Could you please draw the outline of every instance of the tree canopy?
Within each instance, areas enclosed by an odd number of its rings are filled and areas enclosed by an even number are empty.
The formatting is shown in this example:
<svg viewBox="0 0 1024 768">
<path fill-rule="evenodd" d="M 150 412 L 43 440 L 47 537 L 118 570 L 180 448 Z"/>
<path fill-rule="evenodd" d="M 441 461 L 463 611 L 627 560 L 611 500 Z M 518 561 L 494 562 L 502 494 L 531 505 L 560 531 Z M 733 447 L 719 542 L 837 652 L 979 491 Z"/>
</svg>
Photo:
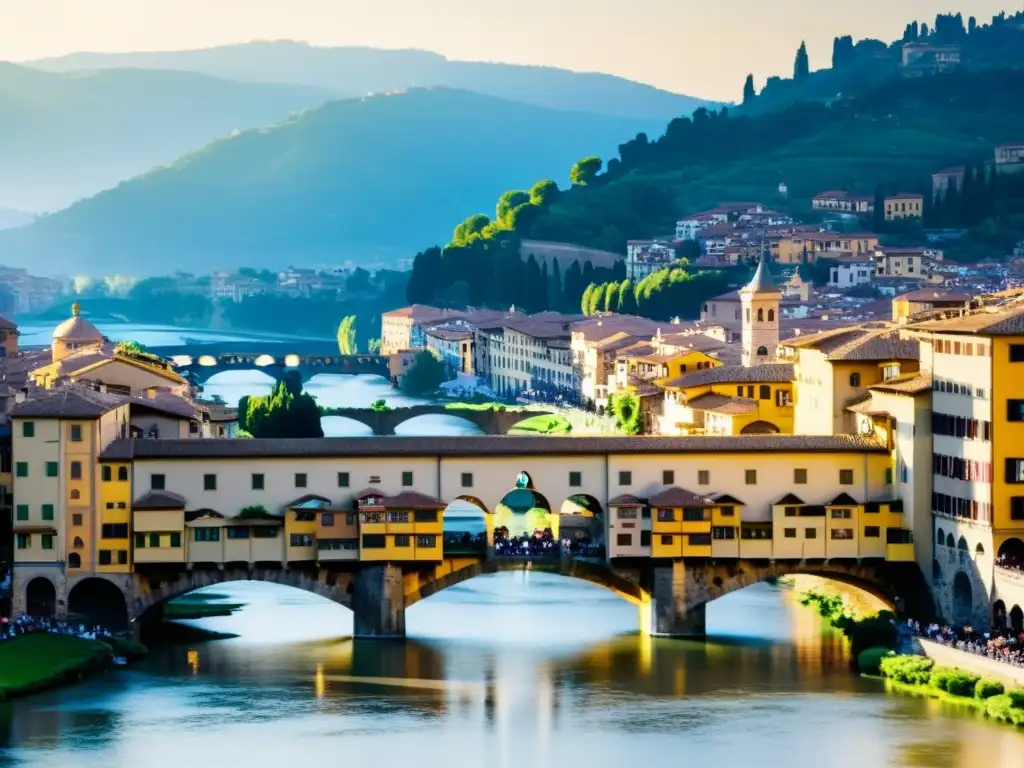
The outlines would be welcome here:
<svg viewBox="0 0 1024 768">
<path fill-rule="evenodd" d="M 337 338 L 340 355 L 352 355 L 357 354 L 356 331 L 356 315 L 348 315 L 342 319 L 338 327 Z"/>
<path fill-rule="evenodd" d="M 588 156 L 577 161 L 572 167 L 570 171 L 570 180 L 574 186 L 586 186 L 593 183 L 595 179 L 602 169 L 603 163 L 599 157 L 595 156 Z"/>
<path fill-rule="evenodd" d="M 411 396 L 422 396 L 433 394 L 448 377 L 444 366 L 440 359 L 431 352 L 424 350 L 416 355 L 412 363 L 402 379 L 400 386 L 405 393 Z"/>
<path fill-rule="evenodd" d="M 238 407 L 238 427 L 256 438 L 310 438 L 323 437 L 319 408 L 314 397 L 308 393 L 301 391 L 301 379 L 296 383 L 297 376 L 277 382 L 271 394 L 266 396 L 246 396 L 240 399 Z"/>
</svg>

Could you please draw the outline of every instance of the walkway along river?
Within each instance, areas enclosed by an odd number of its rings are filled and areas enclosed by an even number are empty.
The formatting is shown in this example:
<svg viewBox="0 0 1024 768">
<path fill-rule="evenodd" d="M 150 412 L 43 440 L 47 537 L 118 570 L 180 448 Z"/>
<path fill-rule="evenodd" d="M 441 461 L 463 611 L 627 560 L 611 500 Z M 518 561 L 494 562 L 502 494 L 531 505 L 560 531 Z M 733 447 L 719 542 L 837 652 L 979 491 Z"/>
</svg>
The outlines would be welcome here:
<svg viewBox="0 0 1024 768">
<path fill-rule="evenodd" d="M 892 765 L 920 768 L 1020 768 L 1024 734 L 924 699 L 885 695 L 881 683 L 851 675 L 845 641 L 778 586 L 751 586 L 712 605 L 708 624 L 716 639 L 703 644 L 622 635 L 636 626 L 635 608 L 598 587 L 553 576 L 521 573 L 474 579 L 420 603 L 409 612 L 410 641 L 366 644 L 334 639 L 351 631 L 351 613 L 306 593 L 262 584 L 220 585 L 216 591 L 248 606 L 233 616 L 203 621 L 208 628 L 243 633 L 239 639 L 161 649 L 139 666 L 79 686 L 0 706 L 0 765 L 33 766 L 261 767 L 303 764 L 525 768 L 573 765 L 615 768 L 631 764 L 776 768 L 873 768 Z"/>
</svg>

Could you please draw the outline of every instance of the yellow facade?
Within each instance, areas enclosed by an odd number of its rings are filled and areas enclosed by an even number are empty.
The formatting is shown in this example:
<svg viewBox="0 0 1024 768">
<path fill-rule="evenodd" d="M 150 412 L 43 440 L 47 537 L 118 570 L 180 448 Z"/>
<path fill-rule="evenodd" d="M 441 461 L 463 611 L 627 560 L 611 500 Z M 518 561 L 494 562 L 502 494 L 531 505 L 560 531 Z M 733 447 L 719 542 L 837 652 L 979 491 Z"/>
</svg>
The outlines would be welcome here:
<svg viewBox="0 0 1024 768">
<path fill-rule="evenodd" d="M 370 562 L 402 562 L 439 561 L 443 559 L 443 507 L 429 509 L 391 504 L 389 499 L 380 495 L 365 495 L 358 500 L 360 535 L 360 560 Z"/>
<path fill-rule="evenodd" d="M 184 509 L 137 509 L 133 511 L 133 561 L 137 564 L 170 563 L 186 563 L 187 541 L 184 517 Z"/>
<path fill-rule="evenodd" d="M 871 234 L 816 233 L 800 233 L 779 239 L 776 260 L 782 264 L 791 264 L 812 263 L 821 258 L 835 258 L 843 254 L 856 254 L 873 253 L 879 245 L 878 236 Z"/>
<path fill-rule="evenodd" d="M 713 424 L 722 428 L 715 430 L 706 430 L 709 434 L 738 435 L 753 422 L 766 422 L 777 428 L 780 434 L 794 434 L 793 382 L 748 383 L 739 381 L 717 383 L 692 387 L 664 387 L 667 397 L 679 404 L 680 418 L 692 424 L 700 423 L 702 415 L 705 422 L 710 418 Z M 741 413 L 728 412 L 728 408 L 718 411 L 705 411 L 698 415 L 691 412 L 700 410 L 698 399 L 707 394 L 712 394 L 730 398 L 741 398 L 754 401 L 755 405 L 750 411 Z"/>
<path fill-rule="evenodd" d="M 94 566 L 96 571 L 102 573 L 131 573 L 131 549 L 130 545 L 132 496 L 131 465 L 126 462 L 102 464 L 99 469 L 99 502 L 98 515 L 100 528 L 95 548 L 96 560 Z"/>
<path fill-rule="evenodd" d="M 1024 421 L 1010 421 L 1011 412 L 1019 413 L 1019 409 L 1011 406 L 1010 399 L 1023 400 L 1024 362 L 1012 362 L 1013 357 L 1019 357 L 1019 350 L 1024 348 L 1024 336 L 997 336 L 992 339 L 991 357 L 992 373 L 992 523 L 993 533 L 1002 540 L 1012 537 L 1024 538 L 1024 514 L 1019 511 L 1024 501 L 1013 502 L 1024 498 L 1024 485 L 1018 461 L 1024 462 Z M 977 364 L 988 362 L 983 358 Z M 1014 509 L 1018 509 L 1016 520 Z"/>
<path fill-rule="evenodd" d="M 287 562 L 312 561 L 316 559 L 316 536 L 318 524 L 318 511 L 314 509 L 289 508 L 285 514 L 285 526 L 286 558 Z"/>
<path fill-rule="evenodd" d="M 887 197 L 884 202 L 885 208 L 885 220 L 890 221 L 902 219 L 913 218 L 920 219 L 923 214 L 923 196 L 919 195 L 897 195 L 899 196 Z"/>
</svg>

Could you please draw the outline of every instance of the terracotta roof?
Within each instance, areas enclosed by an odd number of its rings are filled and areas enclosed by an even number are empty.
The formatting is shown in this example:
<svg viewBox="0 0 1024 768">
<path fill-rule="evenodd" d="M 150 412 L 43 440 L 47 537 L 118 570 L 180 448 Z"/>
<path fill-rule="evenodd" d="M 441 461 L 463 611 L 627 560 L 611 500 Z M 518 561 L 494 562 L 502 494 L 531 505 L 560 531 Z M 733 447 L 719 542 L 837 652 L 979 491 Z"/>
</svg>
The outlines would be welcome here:
<svg viewBox="0 0 1024 768">
<path fill-rule="evenodd" d="M 962 293 L 926 288 L 900 295 L 895 299 L 913 302 L 925 303 L 934 302 L 968 303 L 972 300 L 972 296 Z"/>
<path fill-rule="evenodd" d="M 184 509 L 186 502 L 184 497 L 171 491 L 161 490 L 151 490 L 134 501 L 132 505 L 133 509 L 138 510 L 169 510 Z"/>
<path fill-rule="evenodd" d="M 913 324 L 910 328 L 943 333 L 967 333 L 983 335 L 1024 335 L 1024 305 L 1017 304 L 994 310 L 984 310 L 945 320 L 933 320 Z"/>
<path fill-rule="evenodd" d="M 53 331 L 53 339 L 72 342 L 104 342 L 104 336 L 92 323 L 80 316 L 80 308 L 76 301 L 72 308 L 73 316 L 60 323 Z"/>
<path fill-rule="evenodd" d="M 125 461 L 135 459 L 187 459 L 206 460 L 224 458 L 256 459 L 263 458 L 401 457 L 406 456 L 436 457 L 513 456 L 551 455 L 557 456 L 654 453 L 685 454 L 715 452 L 755 452 L 769 450 L 780 452 L 838 452 L 885 451 L 886 447 L 876 440 L 857 435 L 810 436 L 777 434 L 772 435 L 706 436 L 573 437 L 551 436 L 463 436 L 456 440 L 442 437 L 386 437 L 287 439 L 120 439 L 113 441 L 101 455 L 103 461 Z M 381 494 L 376 489 L 367 492 Z"/>
<path fill-rule="evenodd" d="M 444 509 L 447 505 L 447 503 L 431 496 L 414 491 L 403 491 L 396 495 L 384 497 L 384 507 L 387 509 Z"/>
<path fill-rule="evenodd" d="M 923 372 L 914 372 L 897 376 L 869 387 L 869 389 L 902 394 L 916 394 L 926 391 L 930 391 L 932 387 L 932 374 Z"/>
<path fill-rule="evenodd" d="M 727 365 L 695 371 L 676 378 L 666 383 L 665 387 L 676 387 L 685 388 L 715 384 L 732 383 L 757 383 L 788 382 L 793 381 L 794 365 L 789 363 L 770 363 L 748 367 L 737 365 Z"/>
<path fill-rule="evenodd" d="M 834 329 L 803 337 L 788 339 L 784 342 L 784 346 L 799 349 L 812 349 L 821 352 L 831 361 L 854 361 L 915 360 L 919 359 L 919 343 L 914 340 L 901 339 L 897 328 L 888 323 L 880 323 Z"/>
<path fill-rule="evenodd" d="M 328 508 L 330 507 L 331 503 L 330 499 L 319 495 L 310 493 L 303 495 L 284 505 L 284 507 L 288 509 L 300 506 L 309 502 L 314 501 L 320 502 Z"/>
<path fill-rule="evenodd" d="M 630 494 L 622 494 L 611 499 L 608 503 L 608 507 L 619 506 L 641 506 L 646 504 L 646 500 Z"/>
<path fill-rule="evenodd" d="M 11 413 L 11 417 L 24 418 L 28 417 L 45 418 L 96 418 L 118 407 L 126 402 L 126 397 L 109 393 L 103 393 L 83 387 L 68 387 L 49 390 L 37 390 L 25 401 L 14 406 Z"/>
<path fill-rule="evenodd" d="M 727 414 L 741 414 L 750 413 L 757 410 L 757 402 L 754 400 L 709 393 L 690 400 L 687 404 L 691 409 Z"/>
<path fill-rule="evenodd" d="M 674 507 L 701 506 L 707 504 L 707 499 L 703 496 L 695 494 L 691 491 L 673 486 L 649 497 L 648 502 L 651 507 Z"/>
<path fill-rule="evenodd" d="M 0 330 L 15 331 L 17 330 L 17 325 L 13 322 L 2 316 L 0 316 Z"/>
</svg>

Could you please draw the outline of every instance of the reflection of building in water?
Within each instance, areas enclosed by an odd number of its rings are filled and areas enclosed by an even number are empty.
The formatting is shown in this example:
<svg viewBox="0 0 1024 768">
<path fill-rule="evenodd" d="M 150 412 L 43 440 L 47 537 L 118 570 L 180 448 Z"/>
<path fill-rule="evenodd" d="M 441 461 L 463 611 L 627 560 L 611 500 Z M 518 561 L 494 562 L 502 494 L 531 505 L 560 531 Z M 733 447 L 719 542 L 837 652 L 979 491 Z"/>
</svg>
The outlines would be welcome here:
<svg viewBox="0 0 1024 768">
<path fill-rule="evenodd" d="M 199 652 L 195 650 L 189 650 L 187 653 L 187 661 L 193 675 L 198 675 L 200 658 Z"/>
</svg>

